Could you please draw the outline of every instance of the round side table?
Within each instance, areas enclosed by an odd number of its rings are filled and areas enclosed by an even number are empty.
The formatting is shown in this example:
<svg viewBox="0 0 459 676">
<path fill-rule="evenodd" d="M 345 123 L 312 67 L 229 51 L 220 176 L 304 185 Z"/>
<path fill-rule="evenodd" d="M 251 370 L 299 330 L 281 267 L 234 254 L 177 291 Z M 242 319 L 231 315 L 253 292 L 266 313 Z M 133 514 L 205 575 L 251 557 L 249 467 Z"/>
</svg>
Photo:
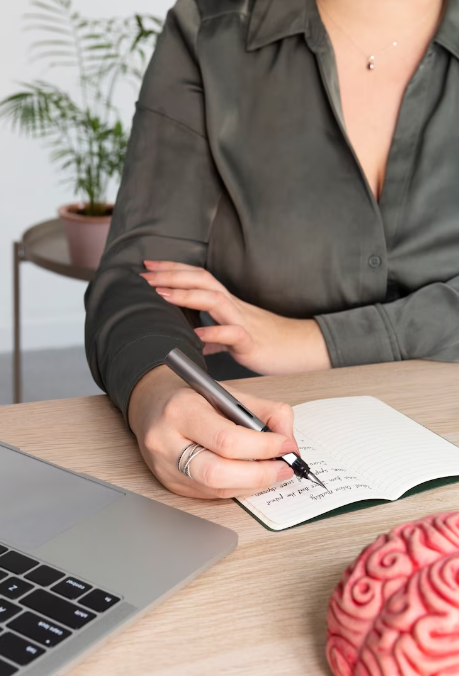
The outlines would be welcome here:
<svg viewBox="0 0 459 676">
<path fill-rule="evenodd" d="M 71 264 L 64 228 L 64 222 L 60 219 L 55 219 L 37 224 L 24 232 L 20 241 L 13 243 L 13 269 L 14 281 L 13 285 L 14 301 L 13 305 L 14 319 L 13 385 L 13 403 L 20 403 L 22 398 L 21 330 L 20 301 L 20 263 L 26 261 L 31 262 L 40 267 L 64 276 L 89 282 L 94 276 L 94 269 L 79 267 Z"/>
</svg>

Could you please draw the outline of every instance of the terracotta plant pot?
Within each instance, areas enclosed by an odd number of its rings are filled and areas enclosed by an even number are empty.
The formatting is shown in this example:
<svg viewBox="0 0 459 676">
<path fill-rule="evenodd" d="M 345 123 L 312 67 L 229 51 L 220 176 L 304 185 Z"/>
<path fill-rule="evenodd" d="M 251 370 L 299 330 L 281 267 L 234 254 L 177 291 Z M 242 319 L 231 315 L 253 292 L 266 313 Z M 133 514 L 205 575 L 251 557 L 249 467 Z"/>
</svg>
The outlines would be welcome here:
<svg viewBox="0 0 459 676">
<path fill-rule="evenodd" d="M 100 217 L 92 216 L 87 216 L 82 214 L 83 205 L 79 204 L 70 204 L 59 208 L 58 212 L 65 224 L 65 230 L 69 248 L 70 260 L 72 264 L 76 266 L 94 269 L 98 267 L 105 245 L 111 221 L 111 212 L 113 209 L 113 205 L 107 205 L 108 214 Z"/>
</svg>

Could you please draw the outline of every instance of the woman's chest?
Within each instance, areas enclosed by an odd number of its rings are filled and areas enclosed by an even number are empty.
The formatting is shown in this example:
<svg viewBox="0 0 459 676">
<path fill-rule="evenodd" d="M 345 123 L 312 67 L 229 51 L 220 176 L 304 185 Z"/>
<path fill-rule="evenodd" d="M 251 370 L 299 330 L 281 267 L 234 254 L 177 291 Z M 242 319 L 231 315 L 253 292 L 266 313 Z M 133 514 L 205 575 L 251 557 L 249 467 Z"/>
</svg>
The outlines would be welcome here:
<svg viewBox="0 0 459 676">
<path fill-rule="evenodd" d="M 442 2 L 431 0 L 427 14 L 420 19 L 414 16 L 413 25 L 407 25 L 400 35 L 401 27 L 391 27 L 389 34 L 386 26 L 361 24 L 357 35 L 352 35 L 339 24 L 325 9 L 321 9 L 322 19 L 327 31 L 327 39 L 331 44 L 335 62 L 340 101 L 347 136 L 370 187 L 377 200 L 381 196 L 394 135 L 405 97 L 425 66 L 427 52 L 432 52 L 431 41 L 435 32 Z"/>
<path fill-rule="evenodd" d="M 341 104 L 347 137 L 369 186 L 377 201 L 379 201 L 383 188 L 391 148 L 403 99 L 405 88 L 398 79 L 392 78 L 390 73 L 367 74 L 362 66 L 362 73 L 343 73 L 341 80 Z"/>
<path fill-rule="evenodd" d="M 378 207 L 363 176 L 361 160 L 343 129 L 332 83 L 299 39 L 296 46 L 279 52 L 263 50 L 258 57 L 226 71 L 209 60 L 204 69 L 207 97 L 207 122 L 212 155 L 226 192 L 211 232 L 209 252 L 211 269 L 237 294 L 274 311 L 290 306 L 292 314 L 385 299 L 388 275 L 402 279 L 407 261 L 417 255 L 419 275 L 403 278 L 404 288 L 423 284 L 424 260 L 438 260 L 437 276 L 449 274 L 443 253 L 453 246 L 458 247 L 457 218 L 459 211 L 459 128 L 455 120 L 459 101 L 459 71 L 456 64 L 421 74 L 409 94 L 401 117 L 397 112 L 398 98 L 390 99 L 397 128 L 382 201 Z M 377 110 L 377 95 L 373 109 L 367 108 L 364 117 L 353 116 L 354 140 L 365 151 L 365 136 L 356 137 L 371 110 Z M 371 145 L 367 156 L 371 159 L 386 146 Z"/>
</svg>

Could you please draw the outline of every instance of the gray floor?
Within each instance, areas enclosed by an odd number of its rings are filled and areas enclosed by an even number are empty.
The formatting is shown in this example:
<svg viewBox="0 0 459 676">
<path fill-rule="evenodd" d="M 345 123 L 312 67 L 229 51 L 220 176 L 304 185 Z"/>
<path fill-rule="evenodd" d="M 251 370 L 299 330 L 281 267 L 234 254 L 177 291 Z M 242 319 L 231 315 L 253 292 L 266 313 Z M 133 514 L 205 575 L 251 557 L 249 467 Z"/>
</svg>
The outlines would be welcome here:
<svg viewBox="0 0 459 676">
<path fill-rule="evenodd" d="M 27 402 L 83 396 L 102 393 L 95 384 L 88 368 L 83 347 L 74 347 L 70 348 L 23 352 L 23 401 Z M 12 404 L 12 354 L 0 354 L 0 405 Z"/>
</svg>

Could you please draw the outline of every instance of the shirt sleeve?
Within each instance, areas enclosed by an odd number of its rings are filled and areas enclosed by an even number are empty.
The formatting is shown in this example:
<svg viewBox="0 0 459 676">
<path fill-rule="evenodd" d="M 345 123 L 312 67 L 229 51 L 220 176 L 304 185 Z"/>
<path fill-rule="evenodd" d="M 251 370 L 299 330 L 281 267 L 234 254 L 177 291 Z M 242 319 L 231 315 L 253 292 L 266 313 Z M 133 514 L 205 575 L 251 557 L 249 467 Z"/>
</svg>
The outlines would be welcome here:
<svg viewBox="0 0 459 676">
<path fill-rule="evenodd" d="M 459 362 L 459 275 L 446 282 L 432 283 L 405 297 L 389 303 L 362 307 L 316 317 L 328 347 L 332 364 L 336 367 L 404 360 L 421 359 L 454 362 Z"/>
<path fill-rule="evenodd" d="M 192 329 L 197 324 L 197 314 L 170 305 L 155 292 L 139 274 L 144 271 L 143 260 L 148 259 L 179 261 L 198 266 L 205 266 L 210 228 L 216 213 L 222 189 L 206 138 L 203 91 L 195 48 L 200 19 L 196 5 L 188 0 L 180 0 L 169 13 L 146 74 L 137 106 L 120 189 L 118 195 L 106 248 L 99 268 L 85 295 L 86 316 L 85 339 L 87 359 L 94 378 L 126 416 L 130 394 L 137 381 L 149 370 L 162 363 L 170 350 L 177 346 L 203 367 L 202 344 Z"/>
</svg>

